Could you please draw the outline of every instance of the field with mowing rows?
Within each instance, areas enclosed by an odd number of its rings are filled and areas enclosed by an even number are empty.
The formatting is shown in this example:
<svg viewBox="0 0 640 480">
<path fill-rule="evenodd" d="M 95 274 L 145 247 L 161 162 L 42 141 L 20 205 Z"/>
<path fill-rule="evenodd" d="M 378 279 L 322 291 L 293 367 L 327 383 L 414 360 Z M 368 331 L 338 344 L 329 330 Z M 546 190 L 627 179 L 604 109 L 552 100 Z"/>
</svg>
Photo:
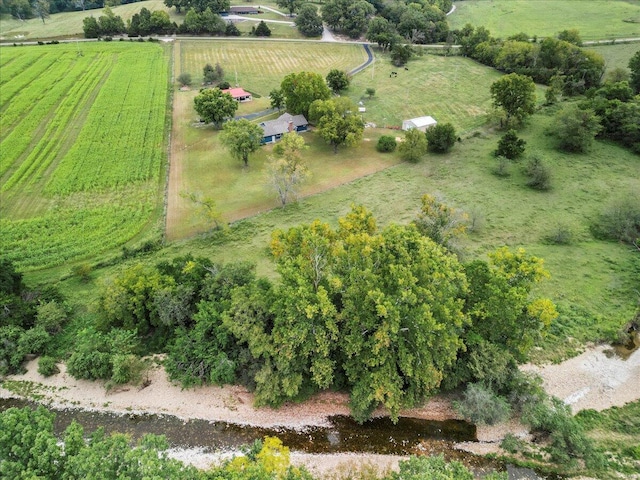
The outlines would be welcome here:
<svg viewBox="0 0 640 480">
<path fill-rule="evenodd" d="M 564 29 L 578 29 L 584 41 L 585 40 L 623 38 L 628 37 L 640 37 L 640 0 L 475 0 L 471 1 L 455 1 L 456 11 L 447 17 L 450 25 L 451 29 L 460 29 L 467 23 L 488 28 L 493 36 L 502 38 L 522 32 L 540 37 L 553 36 Z"/>
<path fill-rule="evenodd" d="M 485 122 L 487 113 L 491 110 L 490 85 L 502 75 L 495 70 L 463 57 L 456 56 L 448 57 L 432 55 L 423 55 L 410 60 L 406 68 L 393 66 L 388 54 L 382 54 L 376 49 L 376 59 L 375 66 L 371 66 L 353 77 L 351 86 L 346 93 L 356 102 L 363 101 L 366 111 L 364 120 L 379 125 L 400 127 L 404 119 L 428 115 L 432 116 L 439 122 L 451 122 L 460 133 L 479 126 Z M 375 87 L 376 93 L 372 99 L 364 98 L 367 87 Z M 398 76 L 392 76 L 390 72 L 396 72 Z"/>
<path fill-rule="evenodd" d="M 278 87 L 286 74 L 306 70 L 320 73 L 324 76 L 333 68 L 348 70 L 352 69 L 366 61 L 367 56 L 362 46 L 353 44 L 339 44 L 323 43 L 317 44 L 302 42 L 279 42 L 267 41 L 251 42 L 239 40 L 192 40 L 194 41 L 179 41 L 179 69 L 175 74 L 190 73 L 196 83 L 201 81 L 203 68 L 208 63 L 214 65 L 219 62 L 225 72 L 225 79 L 232 84 L 237 83 L 245 89 L 266 97 L 271 90 Z"/>
<path fill-rule="evenodd" d="M 59 265 L 72 259 L 90 256 L 122 245 L 148 227 L 159 202 L 158 191 L 164 178 L 161 173 L 166 157 L 165 127 L 167 102 L 168 51 L 156 44 L 126 42 L 3 48 L 0 57 L 0 230 L 0 255 L 7 255 L 23 270 Z"/>
</svg>

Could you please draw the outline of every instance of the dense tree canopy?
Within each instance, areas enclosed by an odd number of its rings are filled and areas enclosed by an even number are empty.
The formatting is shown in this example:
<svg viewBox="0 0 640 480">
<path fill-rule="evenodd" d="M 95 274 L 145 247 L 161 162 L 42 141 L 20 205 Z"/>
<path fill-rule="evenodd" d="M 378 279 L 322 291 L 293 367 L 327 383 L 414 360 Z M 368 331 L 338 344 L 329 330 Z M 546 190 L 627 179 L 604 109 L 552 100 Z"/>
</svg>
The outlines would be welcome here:
<svg viewBox="0 0 640 480">
<path fill-rule="evenodd" d="M 322 19 L 318 13 L 316 7 L 309 3 L 305 3 L 300 7 L 299 12 L 294 21 L 297 28 L 304 36 L 311 37 L 321 36 L 323 31 Z"/>
<path fill-rule="evenodd" d="M 242 160 L 245 167 L 248 166 L 248 158 L 250 154 L 258 150 L 260 147 L 264 132 L 260 126 L 246 119 L 228 121 L 224 126 L 220 139 L 222 143 L 230 152 L 235 159 Z"/>
<path fill-rule="evenodd" d="M 504 76 L 494 82 L 490 88 L 494 106 L 503 109 L 506 115 L 506 122 L 508 126 L 513 119 L 519 122 L 524 121 L 527 117 L 534 113 L 536 104 L 535 84 L 530 77 L 513 73 Z"/>
<path fill-rule="evenodd" d="M 303 71 L 298 73 L 291 73 L 284 78 L 281 84 L 281 91 L 285 98 L 286 108 L 289 113 L 308 115 L 310 105 L 316 100 L 328 100 L 331 96 L 331 92 L 324 79 L 321 74 Z"/>
<path fill-rule="evenodd" d="M 201 90 L 199 94 L 194 99 L 194 108 L 204 122 L 213 123 L 216 128 L 220 128 L 225 120 L 233 117 L 238 107 L 238 102 L 234 100 L 230 94 L 222 92 L 219 88 Z"/>
<path fill-rule="evenodd" d="M 364 124 L 361 118 L 356 114 L 357 108 L 348 98 L 339 97 L 334 99 L 326 100 L 317 100 L 310 106 L 310 116 L 317 125 L 317 130 L 319 135 L 334 148 L 336 154 L 339 146 L 353 146 L 362 140 L 364 129 Z"/>
</svg>

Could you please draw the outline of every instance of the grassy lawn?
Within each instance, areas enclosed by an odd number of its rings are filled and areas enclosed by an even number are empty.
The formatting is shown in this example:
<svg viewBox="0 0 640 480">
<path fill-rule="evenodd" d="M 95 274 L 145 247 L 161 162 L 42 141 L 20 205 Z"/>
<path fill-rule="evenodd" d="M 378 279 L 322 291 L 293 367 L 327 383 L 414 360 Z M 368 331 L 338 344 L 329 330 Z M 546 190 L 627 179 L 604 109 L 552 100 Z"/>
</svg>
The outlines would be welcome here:
<svg viewBox="0 0 640 480">
<path fill-rule="evenodd" d="M 196 83 L 202 81 L 202 68 L 209 62 L 212 66 L 219 62 L 225 72 L 225 80 L 233 84 L 237 83 L 245 89 L 266 97 L 271 90 L 278 87 L 285 76 L 290 73 L 306 70 L 320 73 L 324 76 L 333 68 L 349 70 L 363 63 L 367 57 L 362 46 L 347 44 L 324 44 L 259 41 L 259 43 L 240 40 L 224 40 L 205 40 L 179 41 L 180 64 L 176 66 L 176 75 L 185 72 L 191 73 Z"/>
<path fill-rule="evenodd" d="M 447 18 L 452 29 L 462 28 L 467 22 L 475 26 L 486 26 L 495 37 L 506 37 L 521 32 L 540 37 L 553 36 L 566 28 L 577 28 L 584 40 L 632 37 L 640 37 L 640 1 L 635 0 L 496 0 L 455 1 L 457 10 Z"/>
<path fill-rule="evenodd" d="M 606 70 L 607 72 L 617 68 L 625 68 L 628 72 L 628 65 L 629 61 L 634 54 L 640 50 L 640 43 L 631 43 L 627 44 L 621 44 L 597 46 L 588 46 L 589 50 L 593 50 L 601 54 L 605 58 Z"/>
<path fill-rule="evenodd" d="M 9 17 L 3 17 L 0 23 L 0 40 L 20 42 L 18 41 L 44 38 L 83 37 L 83 18 L 91 16 L 98 17 L 104 13 L 102 9 L 91 10 L 53 14 L 43 23 L 38 17 L 22 21 Z M 179 24 L 184 21 L 184 14 L 177 15 L 174 8 L 168 9 L 162 0 L 144 0 L 144 1 L 117 6 L 112 8 L 115 15 L 121 16 L 125 24 L 136 13 L 144 7 L 151 11 L 162 10 L 168 12 L 172 20 Z"/>
<path fill-rule="evenodd" d="M 491 110 L 490 84 L 502 75 L 495 70 L 468 59 L 456 56 L 450 57 L 431 55 L 425 55 L 415 58 L 408 63 L 406 69 L 393 66 L 388 55 L 382 54 L 376 49 L 375 53 L 376 57 L 375 65 L 370 66 L 355 76 L 347 93 L 355 102 L 363 101 L 366 111 L 364 120 L 382 126 L 401 126 L 402 120 L 427 115 L 433 116 L 438 122 L 451 122 L 460 133 L 476 127 L 484 123 L 486 115 Z M 375 88 L 377 94 L 371 99 L 367 98 L 364 91 L 369 87 Z M 397 71 L 397 77 L 391 77 L 391 71 Z"/>
</svg>

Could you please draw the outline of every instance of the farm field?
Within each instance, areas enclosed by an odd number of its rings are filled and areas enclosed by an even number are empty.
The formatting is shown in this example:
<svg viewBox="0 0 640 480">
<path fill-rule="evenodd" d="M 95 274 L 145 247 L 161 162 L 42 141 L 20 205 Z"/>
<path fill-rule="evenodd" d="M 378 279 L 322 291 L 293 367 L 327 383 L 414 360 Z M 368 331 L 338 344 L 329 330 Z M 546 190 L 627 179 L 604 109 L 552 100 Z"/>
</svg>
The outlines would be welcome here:
<svg viewBox="0 0 640 480">
<path fill-rule="evenodd" d="M 225 72 L 225 80 L 233 84 L 237 83 L 245 89 L 266 97 L 272 89 L 279 87 L 282 80 L 287 74 L 304 70 L 321 73 L 324 77 L 332 68 L 349 70 L 365 62 L 367 58 L 366 53 L 361 45 L 300 42 L 281 42 L 265 40 L 255 41 L 219 39 L 221 40 L 180 40 L 176 44 L 180 61 L 176 60 L 176 75 L 190 72 L 195 82 L 202 82 L 202 69 L 207 63 L 214 65 L 219 62 Z"/>
<path fill-rule="evenodd" d="M 57 38 L 68 37 L 83 37 L 83 18 L 90 16 L 98 17 L 103 14 L 103 9 L 94 9 L 92 10 L 52 14 L 44 23 L 38 18 L 34 18 L 21 21 L 8 16 L 3 18 L 0 24 L 0 40 L 12 42 L 17 42 L 25 40 Z M 170 9 L 164 5 L 163 0 L 144 0 L 144 1 L 115 6 L 111 8 L 115 15 L 121 16 L 125 24 L 136 13 L 144 7 L 151 11 L 161 10 L 169 13 L 171 20 L 181 24 L 184 20 L 184 14 L 177 15 L 174 8 Z"/>
<path fill-rule="evenodd" d="M 454 1 L 457 8 L 448 18 L 451 29 L 458 29 L 469 23 L 475 26 L 485 26 L 493 36 L 502 38 L 522 32 L 540 37 L 555 36 L 558 32 L 570 28 L 578 29 L 584 40 L 607 39 L 633 37 L 640 37 L 640 1 L 635 0 L 499 0 Z"/>
<path fill-rule="evenodd" d="M 628 63 L 632 56 L 638 51 L 640 51 L 640 43 L 631 43 L 629 44 L 622 44 L 594 46 L 588 46 L 588 49 L 598 52 L 604 57 L 606 69 L 607 72 L 617 68 L 622 68 L 628 71 Z"/>
<path fill-rule="evenodd" d="M 63 264 L 71 260 L 97 256 L 110 249 L 121 246 L 139 234 L 146 238 L 161 234 L 152 224 L 158 217 L 166 153 L 166 138 L 168 67 L 168 50 L 156 44 L 120 43 L 95 43 L 24 47 L 3 47 L 0 63 L 0 110 L 2 114 L 0 141 L 0 228 L 3 234 L 0 240 L 0 254 L 9 258 L 22 270 L 40 269 Z"/>
</svg>

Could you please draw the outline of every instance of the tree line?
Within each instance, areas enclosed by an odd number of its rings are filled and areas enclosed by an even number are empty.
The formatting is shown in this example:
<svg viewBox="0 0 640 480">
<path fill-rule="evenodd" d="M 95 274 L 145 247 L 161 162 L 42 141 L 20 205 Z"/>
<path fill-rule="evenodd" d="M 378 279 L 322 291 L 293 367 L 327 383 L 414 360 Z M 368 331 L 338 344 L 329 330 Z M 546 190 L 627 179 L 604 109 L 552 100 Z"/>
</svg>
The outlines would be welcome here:
<svg viewBox="0 0 640 480">
<path fill-rule="evenodd" d="M 255 391 L 256 404 L 275 406 L 330 388 L 348 391 L 353 417 L 362 422 L 379 406 L 385 407 L 395 419 L 402 408 L 417 404 L 443 386 L 449 388 L 479 379 L 505 388 L 536 339 L 557 315 L 551 301 L 530 296 L 532 287 L 547 275 L 540 260 L 521 251 L 498 250 L 485 259 L 463 264 L 453 252 L 456 238 L 464 229 L 456 211 L 425 195 L 420 215 L 409 225 L 379 228 L 373 215 L 363 207 L 355 207 L 333 227 L 318 221 L 273 234 L 269 248 L 280 278 L 278 282 L 256 277 L 254 266 L 246 263 L 216 264 L 205 258 L 181 257 L 151 265 L 136 264 L 115 277 L 101 292 L 96 308 L 97 319 L 93 326 L 79 331 L 67 362 L 67 371 L 76 378 L 105 379 L 114 384 L 137 380 L 143 367 L 139 354 L 167 351 L 165 366 L 171 378 L 187 385 L 237 383 Z"/>
</svg>

